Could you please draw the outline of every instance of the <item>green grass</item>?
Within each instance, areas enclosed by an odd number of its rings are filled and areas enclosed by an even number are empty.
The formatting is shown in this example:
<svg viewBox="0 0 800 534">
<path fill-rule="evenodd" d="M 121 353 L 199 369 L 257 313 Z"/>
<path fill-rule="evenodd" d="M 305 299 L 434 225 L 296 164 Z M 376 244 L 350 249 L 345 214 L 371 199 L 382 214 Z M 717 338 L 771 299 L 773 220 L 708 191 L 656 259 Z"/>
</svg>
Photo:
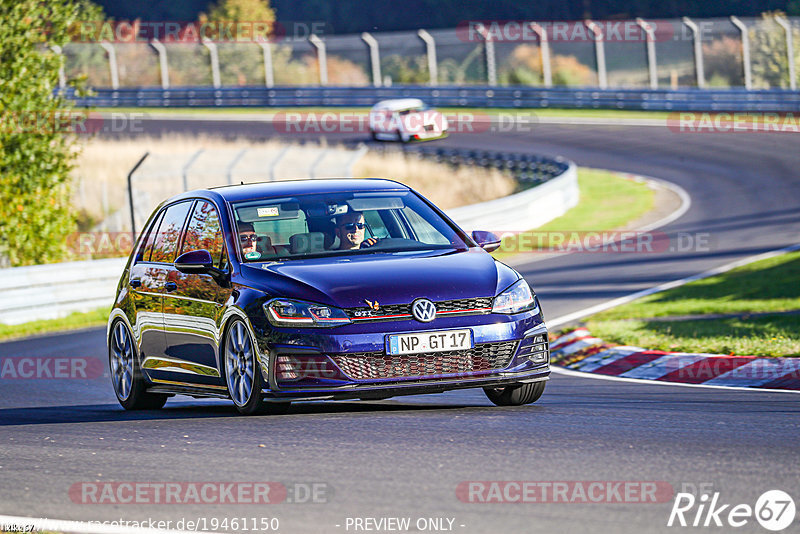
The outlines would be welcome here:
<svg viewBox="0 0 800 534">
<path fill-rule="evenodd" d="M 647 296 L 625 305 L 614 308 L 593 316 L 593 320 L 610 320 L 614 319 L 662 317 L 684 315 L 775 312 L 780 312 L 800 309 L 800 252 L 794 252 L 748 264 L 720 275 L 692 282 L 671 290 Z"/>
<path fill-rule="evenodd" d="M 525 231 L 522 236 L 511 236 L 504 239 L 500 248 L 492 255 L 497 259 L 502 260 L 519 253 L 531 252 L 549 246 L 549 240 L 546 235 L 539 239 L 540 234 L 557 234 L 577 232 L 602 232 L 621 228 L 644 215 L 653 208 L 655 193 L 645 183 L 628 179 L 610 171 L 579 167 L 578 172 L 578 183 L 580 191 L 579 204 L 563 215 L 536 229 L 535 239 L 531 239 L 531 235 Z"/>
<path fill-rule="evenodd" d="M 446 113 L 483 113 L 491 115 L 506 114 L 515 114 L 546 117 L 583 118 L 639 119 L 666 120 L 672 112 L 625 110 L 601 109 L 503 108 L 460 108 L 442 107 L 437 109 Z M 101 112 L 189 115 L 197 114 L 208 115 L 241 115 L 262 113 L 271 114 L 282 112 L 318 113 L 327 112 L 365 114 L 369 111 L 369 107 L 265 107 L 240 108 L 174 108 L 144 107 L 142 108 L 93 108 L 94 111 Z"/>
<path fill-rule="evenodd" d="M 109 314 L 109 308 L 104 307 L 88 312 L 75 312 L 63 318 L 47 320 L 41 320 L 29 322 L 17 325 L 10 325 L 0 324 L 0 341 L 30 336 L 40 334 L 72 330 L 98 326 L 106 326 Z"/>
<path fill-rule="evenodd" d="M 591 317 L 585 322 L 592 334 L 606 341 L 668 351 L 695 352 L 766 356 L 800 356 L 800 315 L 776 315 L 781 312 L 800 310 L 800 252 L 795 252 L 749 264 L 720 275 L 693 282 L 665 292 L 657 293 Z M 704 315 L 711 314 L 743 314 L 739 317 L 687 320 L 651 320 L 651 318 Z M 770 316 L 747 317 L 750 313 L 777 313 Z"/>
</svg>

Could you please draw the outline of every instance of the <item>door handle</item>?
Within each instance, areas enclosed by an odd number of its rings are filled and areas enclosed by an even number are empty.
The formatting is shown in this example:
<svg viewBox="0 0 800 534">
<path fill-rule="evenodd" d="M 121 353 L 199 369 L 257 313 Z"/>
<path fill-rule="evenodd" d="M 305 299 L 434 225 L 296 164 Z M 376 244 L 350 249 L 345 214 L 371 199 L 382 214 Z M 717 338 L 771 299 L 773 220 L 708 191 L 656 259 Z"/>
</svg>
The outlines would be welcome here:
<svg viewBox="0 0 800 534">
<path fill-rule="evenodd" d="M 177 288 L 178 287 L 176 282 L 174 282 L 170 281 L 165 284 L 165 289 L 169 292 L 176 290 Z"/>
<path fill-rule="evenodd" d="M 130 283 L 131 287 L 136 288 L 140 287 L 142 285 L 141 280 L 137 278 L 138 279 L 131 279 L 129 283 Z"/>
</svg>

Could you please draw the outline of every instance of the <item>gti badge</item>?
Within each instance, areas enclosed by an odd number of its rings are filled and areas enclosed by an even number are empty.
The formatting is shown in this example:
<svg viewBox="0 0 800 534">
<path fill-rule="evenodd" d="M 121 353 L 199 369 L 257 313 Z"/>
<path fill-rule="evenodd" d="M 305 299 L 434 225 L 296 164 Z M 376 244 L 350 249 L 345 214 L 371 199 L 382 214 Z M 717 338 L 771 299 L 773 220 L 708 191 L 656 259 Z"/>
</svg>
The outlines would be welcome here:
<svg viewBox="0 0 800 534">
<path fill-rule="evenodd" d="M 437 310 L 433 302 L 427 299 L 421 298 L 413 302 L 412 309 L 412 313 L 415 319 L 421 322 L 430 322 L 435 319 Z"/>
<path fill-rule="evenodd" d="M 379 302 L 377 301 L 373 301 L 375 302 L 365 299 L 364 300 L 364 301 L 368 306 L 371 310 L 378 311 L 379 309 Z"/>
</svg>

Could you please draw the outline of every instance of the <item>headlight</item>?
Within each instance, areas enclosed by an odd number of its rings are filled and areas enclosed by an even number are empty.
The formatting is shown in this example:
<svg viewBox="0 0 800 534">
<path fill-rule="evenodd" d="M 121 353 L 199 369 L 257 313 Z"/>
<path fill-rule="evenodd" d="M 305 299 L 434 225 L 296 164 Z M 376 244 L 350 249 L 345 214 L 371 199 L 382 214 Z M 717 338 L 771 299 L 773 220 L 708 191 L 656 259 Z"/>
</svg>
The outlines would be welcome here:
<svg viewBox="0 0 800 534">
<path fill-rule="evenodd" d="M 351 321 L 344 311 L 338 308 L 308 302 L 285 299 L 275 299 L 264 304 L 264 310 L 270 323 L 275 326 L 314 327 L 332 327 L 351 323 Z"/>
<path fill-rule="evenodd" d="M 527 282 L 523 278 L 504 291 L 494 299 L 492 313 L 502 313 L 511 314 L 529 310 L 538 309 L 536 298 Z"/>
</svg>

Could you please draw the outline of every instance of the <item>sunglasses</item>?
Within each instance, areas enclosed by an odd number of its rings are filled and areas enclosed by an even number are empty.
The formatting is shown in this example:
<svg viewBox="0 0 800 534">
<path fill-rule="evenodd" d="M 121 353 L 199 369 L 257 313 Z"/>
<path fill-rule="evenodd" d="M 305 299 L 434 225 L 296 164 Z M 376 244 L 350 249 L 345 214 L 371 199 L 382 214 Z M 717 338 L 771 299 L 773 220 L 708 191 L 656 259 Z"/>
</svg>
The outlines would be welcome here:
<svg viewBox="0 0 800 534">
<path fill-rule="evenodd" d="M 357 229 L 362 230 L 366 228 L 366 227 L 365 223 L 346 223 L 348 224 L 339 225 L 344 229 L 349 232 L 353 232 Z"/>
<path fill-rule="evenodd" d="M 256 236 L 258 235 L 252 234 L 254 235 L 240 235 L 240 241 L 243 243 L 257 242 L 260 241 L 260 237 Z"/>
</svg>

